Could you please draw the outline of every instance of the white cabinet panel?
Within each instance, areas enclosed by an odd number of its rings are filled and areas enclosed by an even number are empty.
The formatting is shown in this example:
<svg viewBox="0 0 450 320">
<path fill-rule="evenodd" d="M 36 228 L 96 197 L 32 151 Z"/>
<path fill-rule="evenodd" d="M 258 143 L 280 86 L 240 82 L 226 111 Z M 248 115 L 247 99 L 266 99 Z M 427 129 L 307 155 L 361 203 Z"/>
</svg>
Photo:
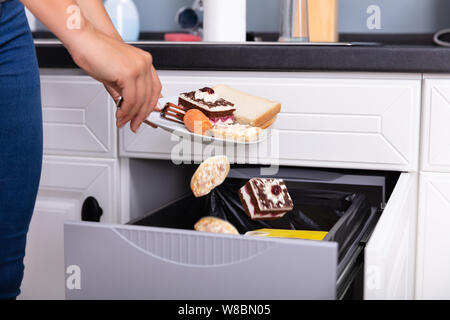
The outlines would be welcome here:
<svg viewBox="0 0 450 320">
<path fill-rule="evenodd" d="M 418 240 L 417 298 L 422 299 L 450 299 L 450 256 L 449 252 L 450 244 L 450 174 L 438 173 L 422 173 L 420 177 L 419 219 Z"/>
<path fill-rule="evenodd" d="M 115 125 L 115 110 L 114 103 L 104 88 L 102 84 L 86 76 L 49 76 L 43 75 L 41 79 L 44 129 L 44 150 L 46 154 L 65 155 L 79 155 L 111 158 L 116 156 L 117 132 Z"/>
<path fill-rule="evenodd" d="M 441 171 L 450 172 L 450 150 L 449 146 L 450 136 L 450 128 L 449 124 L 450 114 L 450 80 L 440 79 L 425 80 L 424 93 L 424 104 L 422 121 L 423 125 L 422 134 L 422 169 L 428 171 Z"/>
<path fill-rule="evenodd" d="M 72 199 L 77 201 L 79 211 L 85 199 L 90 196 L 96 198 L 103 210 L 103 215 L 100 222 L 111 223 L 118 222 L 118 209 L 119 175 L 119 167 L 118 160 L 98 159 L 76 158 L 49 156 L 44 157 L 39 193 L 40 196 L 48 197 L 58 199 Z"/>
<path fill-rule="evenodd" d="M 365 249 L 364 294 L 364 299 L 414 299 L 414 294 L 415 257 L 416 245 L 417 198 L 417 174 L 403 173 L 396 186 Z"/>
<path fill-rule="evenodd" d="M 279 150 L 280 164 L 331 167 L 383 169 L 417 171 L 421 81 L 415 77 L 398 79 L 376 77 L 354 78 L 350 75 L 333 78 L 316 78 L 298 74 L 264 73 L 247 75 L 237 72 L 214 73 L 196 72 L 176 74 L 162 72 L 160 76 L 165 96 L 176 95 L 181 92 L 221 83 L 225 83 L 249 93 L 281 101 L 282 111 L 273 127 L 280 131 L 276 143 Z M 148 158 L 170 158 L 170 153 L 175 144 L 169 140 L 170 135 L 160 129 L 155 130 L 145 125 L 136 136 L 128 128 L 121 131 L 120 151 L 122 156 L 132 156 Z"/>
<path fill-rule="evenodd" d="M 35 209 L 27 237 L 27 242 L 26 255 L 24 260 L 25 268 L 24 277 L 21 288 L 21 294 L 18 299 L 64 299 L 65 294 L 64 253 L 64 248 L 63 225 L 65 221 L 72 220 L 80 220 L 80 212 L 76 210 L 79 206 L 76 200 L 64 199 L 57 199 L 38 197 L 36 204 Z"/>
<path fill-rule="evenodd" d="M 66 220 L 81 220 L 81 210 L 83 203 L 87 197 L 91 196 L 95 198 L 103 210 L 103 214 L 100 221 L 106 223 L 120 223 L 119 210 L 119 197 L 120 193 L 119 172 L 119 165 L 117 160 L 100 159 L 96 160 L 76 158 L 49 156 L 44 156 L 43 167 L 38 196 L 28 235 L 25 262 L 25 272 L 20 299 L 64 299 L 64 287 L 65 281 L 64 268 L 63 225 Z"/>
</svg>

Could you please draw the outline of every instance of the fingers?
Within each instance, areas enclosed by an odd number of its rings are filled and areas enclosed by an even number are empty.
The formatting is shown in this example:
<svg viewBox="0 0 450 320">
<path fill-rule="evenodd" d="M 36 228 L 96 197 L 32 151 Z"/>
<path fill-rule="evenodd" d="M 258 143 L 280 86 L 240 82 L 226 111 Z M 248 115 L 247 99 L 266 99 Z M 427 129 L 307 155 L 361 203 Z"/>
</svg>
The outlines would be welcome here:
<svg viewBox="0 0 450 320">
<path fill-rule="evenodd" d="M 146 118 L 146 109 L 150 98 L 149 89 L 149 84 L 147 75 L 143 75 L 136 84 L 138 93 L 140 97 L 140 101 L 136 104 L 136 108 L 133 110 L 133 114 L 130 125 L 131 130 L 136 133 L 142 123 Z"/>
<path fill-rule="evenodd" d="M 121 108 L 116 112 L 117 124 L 117 128 L 122 128 L 126 123 L 132 119 L 134 115 L 133 111 L 135 108 L 137 100 L 136 95 L 136 89 L 137 89 L 135 84 L 132 85 L 128 82 L 125 87 L 122 91 L 123 102 Z"/>
<path fill-rule="evenodd" d="M 149 110 L 148 114 L 154 110 L 158 103 L 158 101 L 161 96 L 162 85 L 155 69 L 152 64 L 151 69 L 152 90 L 152 92 L 149 106 Z"/>
<path fill-rule="evenodd" d="M 161 107 L 159 103 L 158 104 L 158 99 L 162 97 L 161 90 L 162 90 L 162 86 L 159 78 L 155 69 L 153 65 L 152 64 L 151 71 L 152 89 L 152 93 L 149 105 L 148 104 L 148 108 L 147 117 L 148 117 L 150 113 L 154 111 L 154 110 L 159 111 L 161 110 Z M 148 124 L 154 128 L 158 128 L 155 124 L 148 122 Z"/>
<path fill-rule="evenodd" d="M 123 99 L 119 92 L 120 90 L 119 86 L 118 88 L 114 83 L 110 84 L 104 84 L 104 86 L 107 91 L 110 95 L 116 104 L 117 109 L 116 110 L 116 124 L 118 127 L 120 118 L 119 116 L 119 112 L 123 104 Z"/>
<path fill-rule="evenodd" d="M 105 84 L 104 85 L 104 86 L 107 91 L 115 102 L 117 102 L 121 96 L 120 96 L 119 92 L 115 90 L 112 86 Z"/>
<path fill-rule="evenodd" d="M 119 86 L 123 88 L 122 95 L 124 101 L 121 109 L 117 111 L 117 125 L 120 129 L 128 122 L 136 118 L 140 111 L 149 99 L 147 95 L 148 86 L 147 75 L 149 67 L 152 64 L 148 54 L 144 54 L 140 56 L 141 60 L 135 61 L 133 70 L 128 70 L 126 75 L 123 77 L 123 81 Z M 140 124 L 140 122 L 136 120 L 131 123 L 131 130 L 136 132 Z"/>
<path fill-rule="evenodd" d="M 104 86 L 107 91 L 110 95 L 116 104 L 118 108 L 121 108 L 123 101 L 123 100 L 119 102 L 120 99 L 122 98 L 118 91 L 111 86 L 106 84 L 104 84 Z M 116 120 L 118 117 L 118 111 L 121 109 L 117 109 L 116 112 Z M 118 125 L 118 122 L 117 123 Z"/>
<path fill-rule="evenodd" d="M 152 56 L 146 52 L 141 51 L 140 59 L 133 61 L 132 68 L 128 68 L 122 73 L 117 82 L 112 85 L 104 85 L 113 98 L 117 99 L 121 93 L 123 100 L 121 108 L 116 112 L 117 126 L 121 129 L 126 123 L 130 122 L 130 127 L 132 131 L 136 133 L 143 121 L 147 119 L 156 106 L 161 95 L 162 86 L 156 71 L 152 63 Z"/>
<path fill-rule="evenodd" d="M 143 121 L 147 119 L 150 114 L 155 108 L 158 102 L 160 95 L 162 87 L 158 76 L 153 66 L 151 65 L 148 72 L 147 77 L 147 84 L 145 88 L 146 94 L 147 92 L 146 98 L 144 104 L 140 108 L 139 112 L 131 122 L 131 129 L 136 133 Z M 155 125 L 150 125 L 153 127 Z"/>
</svg>

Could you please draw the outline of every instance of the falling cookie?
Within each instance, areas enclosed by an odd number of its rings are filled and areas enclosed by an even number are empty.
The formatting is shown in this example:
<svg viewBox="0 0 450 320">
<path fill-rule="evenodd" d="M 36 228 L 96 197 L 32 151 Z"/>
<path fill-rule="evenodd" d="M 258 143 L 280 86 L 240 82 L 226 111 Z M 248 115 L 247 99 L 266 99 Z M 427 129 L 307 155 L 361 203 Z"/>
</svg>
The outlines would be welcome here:
<svg viewBox="0 0 450 320">
<path fill-rule="evenodd" d="M 207 216 L 209 217 L 204 217 L 202 218 L 195 224 L 194 228 L 196 231 L 207 232 L 217 233 L 230 234 L 235 234 L 235 235 L 239 234 L 236 228 L 230 223 L 224 220 L 218 218 Z"/>
<path fill-rule="evenodd" d="M 198 167 L 191 180 L 191 189 L 193 193 L 196 197 L 204 196 L 208 194 L 216 187 L 223 183 L 229 173 L 230 167 L 229 159 L 225 156 L 214 156 L 206 160 Z"/>
</svg>

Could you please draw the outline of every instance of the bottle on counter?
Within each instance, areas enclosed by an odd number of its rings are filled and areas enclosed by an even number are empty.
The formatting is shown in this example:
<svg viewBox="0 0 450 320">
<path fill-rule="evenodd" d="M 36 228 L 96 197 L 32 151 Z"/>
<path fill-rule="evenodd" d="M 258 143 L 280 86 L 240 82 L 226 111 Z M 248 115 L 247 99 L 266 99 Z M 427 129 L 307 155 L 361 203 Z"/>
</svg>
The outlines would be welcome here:
<svg viewBox="0 0 450 320">
<path fill-rule="evenodd" d="M 279 41 L 284 42 L 309 42 L 308 10 L 308 0 L 281 0 L 281 6 L 280 10 L 281 14 L 281 27 Z"/>
<path fill-rule="evenodd" d="M 136 6 L 132 0 L 107 0 L 104 5 L 115 27 L 121 36 L 123 40 L 129 42 L 138 40 L 140 28 L 139 23 L 139 15 Z"/>
<path fill-rule="evenodd" d="M 309 1 L 308 5 L 309 21 L 309 36 L 311 42 L 339 42 L 338 25 L 338 9 L 339 5 L 338 0 L 315 0 L 313 1 Z"/>
</svg>

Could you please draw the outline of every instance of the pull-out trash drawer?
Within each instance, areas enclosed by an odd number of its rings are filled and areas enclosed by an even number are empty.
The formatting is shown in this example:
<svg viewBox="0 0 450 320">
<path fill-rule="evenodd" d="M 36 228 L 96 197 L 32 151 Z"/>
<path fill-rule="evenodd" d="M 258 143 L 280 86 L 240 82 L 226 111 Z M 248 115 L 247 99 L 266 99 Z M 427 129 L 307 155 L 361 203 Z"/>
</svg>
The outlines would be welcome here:
<svg viewBox="0 0 450 320">
<path fill-rule="evenodd" d="M 343 298 L 357 277 L 362 274 L 364 258 L 364 247 L 376 227 L 383 208 L 389 206 L 390 186 L 398 180 L 398 173 L 355 173 L 308 170 L 297 168 L 281 168 L 277 176 L 284 179 L 294 202 L 294 210 L 279 220 L 271 222 L 252 222 L 244 213 L 235 191 L 250 178 L 258 175 L 258 168 L 233 168 L 226 182 L 217 188 L 208 197 L 196 198 L 189 194 L 125 225 L 111 225 L 83 222 L 67 222 L 64 229 L 66 277 L 66 298 L 71 299 L 330 299 Z M 262 228 L 299 229 L 328 231 L 327 236 L 322 241 L 294 239 L 264 238 L 244 235 L 245 231 Z M 192 229 L 198 218 L 211 215 L 226 219 L 235 225 L 241 235 L 227 235 L 197 232 Z"/>
</svg>

